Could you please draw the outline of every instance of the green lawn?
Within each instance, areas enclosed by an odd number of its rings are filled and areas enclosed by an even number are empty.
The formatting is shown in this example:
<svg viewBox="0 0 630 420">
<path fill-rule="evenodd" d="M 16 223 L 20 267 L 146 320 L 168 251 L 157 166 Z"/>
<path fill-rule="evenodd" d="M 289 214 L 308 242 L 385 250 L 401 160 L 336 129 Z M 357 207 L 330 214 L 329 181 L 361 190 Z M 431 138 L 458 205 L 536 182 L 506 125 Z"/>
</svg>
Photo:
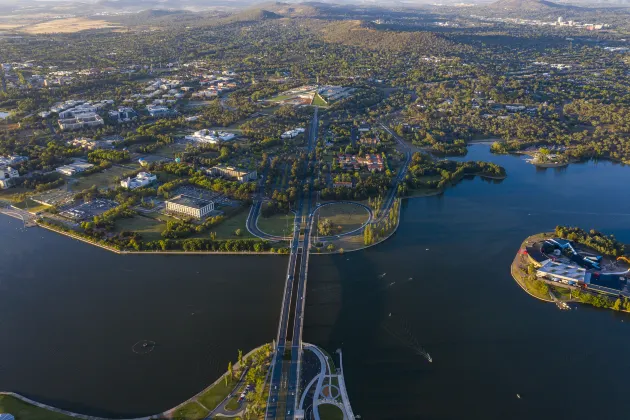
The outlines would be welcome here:
<svg viewBox="0 0 630 420">
<path fill-rule="evenodd" d="M 250 234 L 246 227 L 246 223 L 250 208 L 249 206 L 245 208 L 238 209 L 230 208 L 223 208 L 222 210 L 226 212 L 227 219 L 215 227 L 209 229 L 209 231 L 203 233 L 200 237 L 209 238 L 211 232 L 216 232 L 216 239 L 241 239 L 254 238 L 254 236 Z M 240 229 L 241 236 L 236 236 L 234 232 L 238 229 Z M 234 214 L 235 210 L 239 213 Z"/>
<path fill-rule="evenodd" d="M 281 101 L 293 98 L 297 96 L 298 95 L 279 95 L 268 100 L 271 101 Z"/>
<path fill-rule="evenodd" d="M 0 200 L 12 202 L 21 201 L 18 196 L 22 194 L 30 192 L 32 193 L 35 190 L 30 190 L 25 188 L 19 187 L 14 188 L 9 188 L 5 190 L 0 189 Z"/>
<path fill-rule="evenodd" d="M 328 105 L 328 103 L 317 93 L 316 93 L 313 100 L 312 105 L 324 107 Z"/>
<path fill-rule="evenodd" d="M 268 234 L 276 236 L 290 236 L 293 231 L 294 216 L 292 212 L 287 214 L 276 214 L 267 218 L 260 216 L 258 219 L 258 226 L 260 230 Z"/>
<path fill-rule="evenodd" d="M 226 410 L 231 411 L 235 411 L 239 408 L 238 397 L 234 396 L 236 397 L 232 397 L 225 406 Z"/>
<path fill-rule="evenodd" d="M 138 232 L 145 241 L 152 241 L 161 239 L 161 233 L 165 230 L 166 226 L 165 222 L 140 215 L 137 215 L 132 218 L 125 218 L 116 220 L 115 225 L 116 231 L 120 232 L 123 231 L 131 231 Z"/>
<path fill-rule="evenodd" d="M 13 415 L 16 420 L 68 420 L 74 418 L 65 415 L 52 412 L 26 403 L 11 396 L 4 395 L 0 395 L 0 413 L 8 413 Z"/>
<path fill-rule="evenodd" d="M 32 199 L 28 198 L 27 199 L 21 202 L 15 203 L 13 205 L 21 209 L 25 209 L 31 213 L 36 214 L 36 213 L 48 210 L 50 207 L 36 202 L 31 200 Z"/>
<path fill-rule="evenodd" d="M 191 401 L 183 406 L 174 413 L 172 418 L 180 420 L 200 420 L 204 418 L 210 413 L 195 401 Z"/>
<path fill-rule="evenodd" d="M 332 221 L 332 222 L 335 227 L 339 226 L 342 228 L 335 233 L 342 233 L 354 230 L 362 226 L 368 220 L 369 214 L 364 208 L 355 205 L 345 204 L 339 204 L 324 206 L 319 211 L 319 219 L 323 219 L 326 218 Z"/>
<path fill-rule="evenodd" d="M 331 404 L 324 404 L 318 406 L 318 410 L 321 420 L 343 420 L 344 416 L 342 411 L 336 406 Z"/>
<path fill-rule="evenodd" d="M 208 390 L 203 394 L 199 396 L 198 400 L 206 407 L 211 410 L 217 407 L 229 394 L 233 388 L 236 384 L 237 380 L 233 379 L 229 380 L 227 386 L 223 377 L 216 385 Z"/>
<path fill-rule="evenodd" d="M 101 172 L 86 176 L 75 176 L 68 180 L 69 185 L 73 191 L 79 192 L 91 187 L 92 185 L 96 185 L 99 189 L 116 186 L 117 185 L 116 178 L 121 176 L 126 173 L 131 171 L 131 169 L 127 169 L 115 166 L 112 167 Z"/>
</svg>

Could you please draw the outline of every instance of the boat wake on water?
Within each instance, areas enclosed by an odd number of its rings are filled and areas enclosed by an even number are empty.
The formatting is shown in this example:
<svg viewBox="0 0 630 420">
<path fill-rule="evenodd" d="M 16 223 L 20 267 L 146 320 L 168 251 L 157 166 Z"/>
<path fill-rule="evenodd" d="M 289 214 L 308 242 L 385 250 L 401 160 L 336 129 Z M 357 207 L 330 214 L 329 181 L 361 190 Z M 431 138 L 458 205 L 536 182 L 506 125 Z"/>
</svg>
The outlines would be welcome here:
<svg viewBox="0 0 630 420">
<path fill-rule="evenodd" d="M 390 312 L 387 318 L 380 326 L 390 335 L 406 347 L 412 350 L 416 354 L 425 358 L 430 363 L 434 362 L 431 356 L 419 343 L 416 336 L 411 330 L 409 324 L 402 318 L 398 316 L 394 316 Z"/>
</svg>

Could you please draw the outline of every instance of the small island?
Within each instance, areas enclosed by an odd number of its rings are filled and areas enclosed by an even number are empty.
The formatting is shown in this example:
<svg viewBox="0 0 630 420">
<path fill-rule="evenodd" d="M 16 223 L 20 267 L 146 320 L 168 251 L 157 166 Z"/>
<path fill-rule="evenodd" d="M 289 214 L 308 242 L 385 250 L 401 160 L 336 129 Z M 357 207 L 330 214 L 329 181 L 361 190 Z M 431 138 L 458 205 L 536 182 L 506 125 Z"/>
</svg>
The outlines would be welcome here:
<svg viewBox="0 0 630 420">
<path fill-rule="evenodd" d="M 597 307 L 630 312 L 630 286 L 628 280 L 630 273 L 630 260 L 625 254 L 625 245 L 615 239 L 612 235 L 608 236 L 594 230 L 587 231 L 576 227 L 557 226 L 554 232 L 541 233 L 528 237 L 522 244 L 512 263 L 511 272 L 514 279 L 529 295 L 541 300 L 556 303 L 560 309 L 570 309 L 569 303 L 585 303 Z"/>
</svg>

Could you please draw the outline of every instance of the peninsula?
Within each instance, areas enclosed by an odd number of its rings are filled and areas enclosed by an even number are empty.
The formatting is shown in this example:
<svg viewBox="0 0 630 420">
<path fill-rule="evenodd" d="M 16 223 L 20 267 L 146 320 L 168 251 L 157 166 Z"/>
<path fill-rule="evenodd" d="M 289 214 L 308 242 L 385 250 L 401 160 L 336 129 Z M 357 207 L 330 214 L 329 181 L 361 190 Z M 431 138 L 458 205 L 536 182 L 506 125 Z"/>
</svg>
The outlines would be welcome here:
<svg viewBox="0 0 630 420">
<path fill-rule="evenodd" d="M 516 282 L 529 294 L 537 299 L 557 303 L 561 309 L 570 309 L 569 303 L 577 302 L 620 311 L 630 311 L 630 260 L 625 254 L 625 245 L 619 242 L 612 236 L 607 236 L 594 230 L 587 231 L 573 227 L 557 226 L 554 232 L 542 233 L 530 236 L 523 242 L 511 266 L 511 273 Z"/>
</svg>

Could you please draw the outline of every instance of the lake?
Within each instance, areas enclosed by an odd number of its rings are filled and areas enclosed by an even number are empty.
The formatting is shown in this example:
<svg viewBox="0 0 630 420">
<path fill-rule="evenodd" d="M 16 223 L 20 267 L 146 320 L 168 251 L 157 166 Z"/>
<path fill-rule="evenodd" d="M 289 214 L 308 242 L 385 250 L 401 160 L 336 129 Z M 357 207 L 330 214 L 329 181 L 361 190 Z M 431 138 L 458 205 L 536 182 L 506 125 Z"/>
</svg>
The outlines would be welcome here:
<svg viewBox="0 0 630 420">
<path fill-rule="evenodd" d="M 5 245 L 0 255 L 0 389 L 13 391 L 53 405 L 93 415 L 130 417 L 157 413 L 174 406 L 198 392 L 226 371 L 228 360 L 236 361 L 238 348 L 247 351 L 272 340 L 276 333 L 288 257 L 278 256 L 121 256 L 39 228 L 21 231 L 22 221 L 0 215 L 0 235 Z M 156 341 L 156 348 L 147 355 L 134 354 L 131 347 L 140 340 Z"/>
<path fill-rule="evenodd" d="M 505 167 L 509 177 L 499 184 L 478 178 L 464 181 L 441 196 L 408 200 L 403 204 L 401 228 L 390 241 L 365 251 L 312 259 L 304 334 L 306 340 L 322 345 L 330 351 L 343 347 L 346 381 L 355 413 L 366 419 L 564 419 L 623 418 L 627 412 L 626 380 L 630 375 L 630 365 L 623 352 L 630 347 L 630 316 L 581 306 L 575 311 L 559 311 L 556 306 L 532 299 L 510 278 L 509 266 L 523 239 L 534 233 L 552 230 L 558 223 L 600 229 L 630 243 L 630 202 L 622 186 L 630 182 L 630 168 L 608 162 L 577 164 L 564 169 L 539 170 L 515 156 L 491 156 L 487 145 L 474 145 L 464 159 L 493 161 Z M 432 355 L 432 364 L 419 354 L 423 349 Z"/>
<path fill-rule="evenodd" d="M 630 347 L 630 316 L 584 307 L 568 312 L 529 297 L 512 279 L 508 268 L 523 238 L 534 233 L 553 229 L 558 224 L 571 224 L 615 234 L 622 241 L 630 242 L 630 202 L 623 187 L 630 182 L 630 168 L 608 162 L 591 162 L 562 169 L 538 170 L 518 157 L 491 155 L 487 145 L 473 145 L 464 160 L 490 160 L 505 167 L 509 177 L 503 181 L 465 180 L 440 196 L 403 201 L 400 230 L 388 241 L 367 250 L 332 256 L 312 255 L 309 274 L 304 339 L 330 351 L 343 347 L 346 380 L 354 411 L 365 419 L 594 419 L 623 418 L 627 410 L 625 387 L 630 370 L 623 351 Z M 0 387 L 64 408 L 96 415 L 129 416 L 152 414 L 172 407 L 216 379 L 241 348 L 246 351 L 275 337 L 286 270 L 286 256 L 119 256 L 41 229 L 20 230 L 20 221 L 1 217 L 0 234 L 7 244 L 0 253 Z M 158 342 L 154 351 L 144 357 L 132 353 L 131 346 L 143 338 Z M 423 349 L 432 355 L 432 364 L 419 354 Z"/>
</svg>

